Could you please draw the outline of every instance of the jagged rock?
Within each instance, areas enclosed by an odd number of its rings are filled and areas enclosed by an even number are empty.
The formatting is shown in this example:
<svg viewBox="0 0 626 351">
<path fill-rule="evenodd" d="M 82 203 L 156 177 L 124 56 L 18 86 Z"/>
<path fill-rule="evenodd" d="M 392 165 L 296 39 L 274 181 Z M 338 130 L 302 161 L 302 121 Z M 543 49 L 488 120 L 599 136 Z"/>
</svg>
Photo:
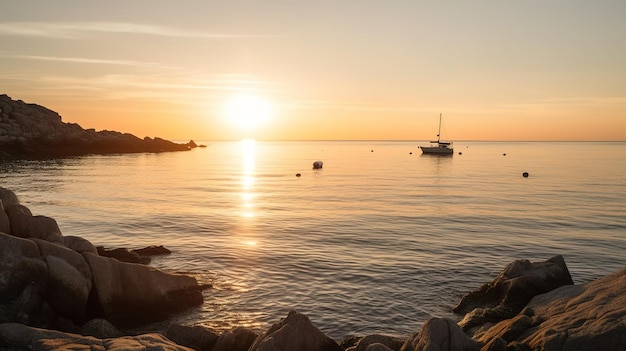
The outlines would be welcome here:
<svg viewBox="0 0 626 351">
<path fill-rule="evenodd" d="M 479 346 L 475 341 L 469 338 L 455 322 L 446 318 L 439 318 L 433 317 L 426 322 L 420 332 L 415 334 L 404 343 L 400 350 L 403 351 L 479 351 Z"/>
<path fill-rule="evenodd" d="M 180 151 L 186 151 L 190 149 L 189 144 L 179 144 L 159 138 L 147 138 L 141 139 L 131 134 L 105 130 L 97 132 L 92 129 L 85 130 L 77 124 L 63 122 L 59 114 L 44 107 L 34 104 L 27 104 L 20 100 L 15 101 L 6 95 L 0 95 L 0 108 L 2 115 L 0 122 L 0 158 L 10 159 L 21 158 L 48 158 L 94 154 Z"/>
<path fill-rule="evenodd" d="M 209 329 L 201 326 L 184 326 L 176 324 L 172 324 L 167 329 L 165 336 L 176 343 L 200 351 L 207 351 L 214 350 L 214 346 L 218 338 L 217 334 Z"/>
<path fill-rule="evenodd" d="M 246 328 L 238 327 L 231 331 L 226 331 L 221 334 L 218 338 L 214 346 L 212 351 L 247 351 L 258 336 L 255 332 Z"/>
<path fill-rule="evenodd" d="M 0 324 L 0 349 L 15 350 L 95 350 L 112 351 L 145 350 L 186 351 L 191 351 L 193 350 L 176 344 L 159 334 L 145 334 L 134 336 L 128 336 L 116 338 L 101 339 L 93 337 L 51 330 L 39 329 L 15 323 Z"/>
<path fill-rule="evenodd" d="M 513 317 L 523 309 L 533 296 L 547 292 L 563 285 L 571 285 L 573 282 L 562 256 L 556 256 L 544 262 L 532 263 L 527 260 L 518 260 L 508 265 L 492 282 L 485 284 L 480 288 L 464 297 L 454 310 L 455 313 L 467 313 L 459 325 L 466 331 L 486 323 L 493 323 Z"/>
<path fill-rule="evenodd" d="M 151 267 L 138 264 L 126 263 L 111 258 L 98 256 L 87 253 L 83 255 L 90 267 L 93 277 L 93 287 L 96 298 L 95 304 L 104 317 L 117 326 L 127 327 L 164 319 L 172 314 L 200 304 L 203 300 L 200 288 L 195 278 L 189 276 L 168 274 Z"/>
<path fill-rule="evenodd" d="M 289 350 L 310 351 L 343 351 L 336 342 L 325 335 L 317 328 L 312 324 L 307 316 L 292 310 L 286 318 L 275 324 L 266 332 L 258 337 L 250 347 L 248 351 L 285 351 Z"/>
</svg>

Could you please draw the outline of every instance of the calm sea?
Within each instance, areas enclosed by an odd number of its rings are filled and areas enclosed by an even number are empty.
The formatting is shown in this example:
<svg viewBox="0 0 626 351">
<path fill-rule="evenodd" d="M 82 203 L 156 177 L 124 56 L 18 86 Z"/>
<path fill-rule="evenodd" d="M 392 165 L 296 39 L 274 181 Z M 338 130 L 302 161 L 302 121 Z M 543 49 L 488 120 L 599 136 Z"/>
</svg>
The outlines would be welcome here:
<svg viewBox="0 0 626 351">
<path fill-rule="evenodd" d="M 456 142 L 454 157 L 422 156 L 417 142 L 240 142 L 205 142 L 208 147 L 177 153 L 93 156 L 46 161 L 0 163 L 0 186 L 12 189 L 33 213 L 56 218 L 64 235 L 83 236 L 98 246 L 138 248 L 150 245 L 166 245 L 174 254 L 153 260 L 153 265 L 163 270 L 188 273 L 215 287 L 206 291 L 204 305 L 176 318 L 179 323 L 204 325 L 221 330 L 243 325 L 261 332 L 294 309 L 307 314 L 317 327 L 337 341 L 350 334 L 380 333 L 405 337 L 417 331 L 430 316 L 453 316 L 450 311 L 463 295 L 495 277 L 509 262 L 518 259 L 542 261 L 561 253 L 576 283 L 588 282 L 626 266 L 626 143 L 556 142 Z M 324 161 L 323 170 L 312 170 L 313 161 Z"/>
</svg>

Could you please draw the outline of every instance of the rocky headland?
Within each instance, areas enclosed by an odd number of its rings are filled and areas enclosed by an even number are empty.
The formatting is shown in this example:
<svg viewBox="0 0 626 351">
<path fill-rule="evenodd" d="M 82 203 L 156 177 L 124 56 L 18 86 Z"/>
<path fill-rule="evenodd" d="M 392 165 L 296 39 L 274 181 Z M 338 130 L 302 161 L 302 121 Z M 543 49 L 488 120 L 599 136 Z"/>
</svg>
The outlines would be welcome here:
<svg viewBox="0 0 626 351">
<path fill-rule="evenodd" d="M 184 144 L 180 144 L 159 138 L 147 138 L 141 139 L 131 134 L 114 131 L 97 131 L 93 129 L 83 129 L 80 125 L 73 123 L 64 123 L 58 113 L 36 104 L 26 103 L 20 100 L 12 100 L 8 95 L 0 95 L 0 159 L 37 159 L 97 154 L 157 152 L 180 151 L 186 151 L 197 146 L 193 141 Z"/>
<path fill-rule="evenodd" d="M 146 256 L 170 253 L 167 249 L 157 246 L 136 250 L 98 248 L 85 238 L 63 235 L 53 218 L 32 214 L 10 189 L 0 188 L 0 350 L 166 350 L 233 351 L 485 351 L 563 351 L 626 350 L 626 268 L 598 280 L 575 286 L 563 257 L 555 256 L 543 262 L 520 260 L 510 263 L 494 279 L 466 295 L 454 309 L 461 321 L 434 317 L 425 322 L 422 329 L 405 338 L 382 335 L 353 336 L 339 342 L 323 334 L 305 314 L 293 311 L 262 333 L 245 328 L 238 328 L 219 334 L 203 326 L 186 326 L 170 323 L 165 329 L 143 334 L 127 331 L 150 322 L 167 320 L 173 313 L 183 313 L 189 308 L 203 303 L 202 290 L 210 287 L 200 285 L 194 277 L 163 272 L 146 265 Z"/>
</svg>

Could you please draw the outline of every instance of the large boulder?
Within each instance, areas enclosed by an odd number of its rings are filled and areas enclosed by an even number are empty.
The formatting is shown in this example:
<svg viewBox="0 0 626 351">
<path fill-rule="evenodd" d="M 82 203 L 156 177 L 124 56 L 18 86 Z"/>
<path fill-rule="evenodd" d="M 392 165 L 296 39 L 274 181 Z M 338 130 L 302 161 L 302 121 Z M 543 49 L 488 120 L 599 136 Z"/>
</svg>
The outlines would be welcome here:
<svg viewBox="0 0 626 351">
<path fill-rule="evenodd" d="M 450 319 L 433 317 L 426 322 L 419 333 L 415 334 L 406 341 L 401 347 L 400 351 L 479 351 L 479 346 L 474 340 L 470 339 L 456 323 Z"/>
<path fill-rule="evenodd" d="M 534 296 L 547 292 L 564 285 L 572 285 L 573 282 L 568 269 L 562 256 L 555 256 L 544 262 L 531 263 L 527 260 L 517 260 L 507 266 L 492 282 L 485 284 L 478 289 L 464 297 L 454 309 L 454 313 L 467 313 L 459 325 L 466 331 L 486 323 L 496 323 L 505 319 L 511 318 L 521 311 Z"/>
<path fill-rule="evenodd" d="M 82 254 L 91 268 L 93 279 L 93 300 L 92 311 L 100 314 L 118 327 L 130 327 L 167 318 L 172 314 L 203 303 L 202 293 L 196 279 L 190 276 L 169 274 L 148 266 L 121 262 L 112 258 L 102 257 L 88 253 Z"/>
<path fill-rule="evenodd" d="M 316 327 L 313 325 L 307 316 L 292 310 L 286 318 L 275 324 L 266 332 L 258 337 L 250 347 L 248 351 L 288 351 L 292 350 L 307 351 L 344 351 L 336 342 L 325 335 Z"/>
<path fill-rule="evenodd" d="M 17 204 L 6 206 L 5 210 L 8 216 L 12 235 L 24 238 L 37 238 L 52 242 L 63 242 L 63 237 L 56 221 L 52 218 L 44 216 L 33 216 L 30 210 L 25 206 Z"/>
<path fill-rule="evenodd" d="M 44 296 L 47 290 L 48 276 L 47 264 L 41 257 L 38 247 L 33 241 L 0 233 L 0 322 L 11 322 L 15 321 L 38 326 L 46 326 L 53 315 L 44 301 Z"/>
<path fill-rule="evenodd" d="M 47 264 L 48 268 L 48 281 L 45 295 L 45 299 L 55 312 L 59 316 L 66 318 L 77 324 L 81 324 L 85 321 L 87 305 L 92 286 L 92 274 L 89 266 L 81 254 L 60 244 L 53 243 L 38 239 L 31 239 L 36 243 L 43 258 Z"/>
</svg>

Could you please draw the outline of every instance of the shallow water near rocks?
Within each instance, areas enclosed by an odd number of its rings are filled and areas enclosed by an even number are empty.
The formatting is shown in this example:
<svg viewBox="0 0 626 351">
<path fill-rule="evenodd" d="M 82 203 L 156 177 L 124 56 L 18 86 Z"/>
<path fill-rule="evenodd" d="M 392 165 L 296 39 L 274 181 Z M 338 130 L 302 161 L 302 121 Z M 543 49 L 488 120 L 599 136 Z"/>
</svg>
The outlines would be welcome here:
<svg viewBox="0 0 626 351">
<path fill-rule="evenodd" d="M 187 325 L 202 324 L 221 331 L 242 325 L 262 332 L 293 309 L 306 314 L 327 335 L 339 341 L 347 335 L 380 333 L 404 337 L 416 332 L 430 316 L 454 316 L 451 310 L 464 294 L 493 279 L 511 260 L 542 261 L 561 253 L 576 283 L 584 283 L 626 267 L 626 143 L 556 142 L 456 142 L 454 157 L 422 156 L 417 142 L 265 142 L 244 141 L 238 142 L 205 142 L 208 147 L 185 152 L 80 157 L 45 161 L 0 162 L 0 186 L 12 189 L 34 214 L 55 217 L 64 235 L 83 236 L 98 246 L 138 248 L 150 245 L 165 245 L 174 253 L 153 259 L 152 265 L 164 270 L 191 274 L 215 287 L 204 292 L 205 304 L 174 319 Z M 323 169 L 312 170 L 313 161 L 324 161 Z"/>
</svg>

